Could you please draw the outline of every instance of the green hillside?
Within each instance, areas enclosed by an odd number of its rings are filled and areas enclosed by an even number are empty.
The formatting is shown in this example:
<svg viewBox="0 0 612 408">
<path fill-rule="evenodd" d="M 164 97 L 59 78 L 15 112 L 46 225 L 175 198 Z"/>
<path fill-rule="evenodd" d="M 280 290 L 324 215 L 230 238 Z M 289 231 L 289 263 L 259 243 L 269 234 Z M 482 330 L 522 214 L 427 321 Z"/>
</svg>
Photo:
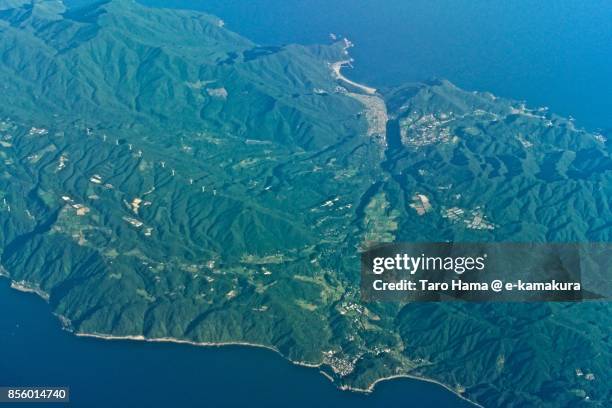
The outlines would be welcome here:
<svg viewBox="0 0 612 408">
<path fill-rule="evenodd" d="M 250 343 L 272 347 L 291 361 L 317 365 L 339 386 L 365 390 L 381 378 L 410 374 L 440 382 L 485 406 L 608 406 L 612 398 L 611 308 L 606 302 L 509 304 L 362 304 L 359 295 L 359 250 L 371 242 L 426 241 L 610 242 L 612 238 L 612 158 L 604 136 L 577 129 L 571 120 L 485 93 L 466 92 L 445 81 L 406 85 L 369 94 L 335 76 L 331 64 L 348 58 L 344 41 L 327 46 L 262 47 L 227 30 L 218 18 L 195 12 L 147 8 L 126 0 L 114 0 L 79 9 L 66 9 L 60 1 L 0 0 L 0 158 L 3 164 L 0 179 L 0 269 L 18 288 L 36 291 L 48 301 L 67 329 L 76 333 L 178 339 L 201 343 Z"/>
</svg>

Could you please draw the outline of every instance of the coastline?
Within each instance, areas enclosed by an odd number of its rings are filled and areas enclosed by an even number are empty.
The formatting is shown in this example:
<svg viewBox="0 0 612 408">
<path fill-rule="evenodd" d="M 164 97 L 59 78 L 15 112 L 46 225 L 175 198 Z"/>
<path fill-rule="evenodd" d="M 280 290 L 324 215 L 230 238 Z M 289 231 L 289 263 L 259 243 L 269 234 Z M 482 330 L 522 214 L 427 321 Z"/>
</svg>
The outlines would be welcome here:
<svg viewBox="0 0 612 408">
<path fill-rule="evenodd" d="M 32 287 L 26 285 L 25 282 L 16 282 L 11 280 L 11 285 L 10 283 L 11 288 L 21 292 L 28 293 L 32 293 L 37 295 L 46 301 L 50 300 L 49 299 L 49 295 L 45 292 L 39 289 Z M 0 276 L 4 276 L 5 275 L 0 275 Z"/>
<path fill-rule="evenodd" d="M 271 346 L 261 344 L 237 341 L 219 342 L 198 342 L 187 340 L 168 337 L 154 338 L 150 338 L 140 335 L 136 335 L 116 336 L 97 333 L 73 332 L 74 331 L 66 330 L 78 337 L 86 337 L 107 340 L 137 341 L 155 343 L 170 343 L 181 344 L 199 347 L 213 347 L 236 346 L 250 347 L 267 349 L 276 353 L 291 363 L 301 366 L 312 368 L 318 368 L 320 365 L 310 363 L 291 360 L 287 358 L 277 349 Z"/>
<path fill-rule="evenodd" d="M 360 89 L 369 95 L 373 95 L 377 93 L 377 89 L 375 88 L 364 85 L 351 80 L 346 77 L 341 73 L 341 69 L 345 66 L 351 64 L 351 60 L 345 60 L 341 61 L 338 61 L 330 64 L 333 74 L 334 78 L 340 80 L 349 84 L 350 85 Z"/>
<path fill-rule="evenodd" d="M 172 343 L 200 347 L 222 347 L 229 346 L 250 347 L 266 349 L 276 353 L 289 363 L 299 366 L 310 368 L 318 368 L 320 373 L 331 382 L 333 386 L 341 390 L 346 391 L 368 394 L 374 392 L 377 384 L 386 381 L 403 378 L 432 383 L 440 386 L 452 393 L 461 399 L 474 405 L 479 408 L 483 408 L 483 406 L 465 397 L 449 386 L 433 379 L 406 374 L 401 374 L 384 377 L 377 379 L 365 388 L 354 387 L 337 384 L 332 377 L 321 369 L 323 364 L 317 364 L 292 360 L 288 358 L 277 349 L 271 346 L 255 343 L 235 341 L 221 342 L 198 342 L 187 340 L 168 337 L 156 338 L 148 338 L 142 335 L 134 335 L 118 336 L 95 333 L 76 332 L 69 329 L 64 324 L 65 317 L 52 312 L 52 313 L 60 322 L 61 328 L 77 337 L 85 337 L 108 341 L 118 340 L 119 341 L 129 341 L 159 343 Z M 49 304 L 49 299 L 41 295 L 38 291 L 22 290 L 20 285 L 13 281 L 7 271 L 0 267 L 0 278 L 5 278 L 9 281 L 9 285 L 11 289 L 26 293 L 31 293 L 37 296 Z"/>
<path fill-rule="evenodd" d="M 329 64 L 334 78 L 344 82 L 363 91 L 369 95 L 374 95 L 377 93 L 377 89 L 366 85 L 355 82 L 344 76 L 341 71 L 344 66 L 352 64 L 352 58 L 349 59 L 337 61 Z M 344 42 L 343 51 L 346 56 L 350 56 L 348 52 L 349 48 L 353 47 L 353 43 L 345 37 Z"/>
<path fill-rule="evenodd" d="M 448 391 L 452 393 L 461 399 L 480 408 L 484 408 L 485 407 L 476 402 L 467 398 L 455 390 L 451 388 L 447 385 L 443 383 L 436 380 L 425 377 L 421 377 L 413 375 L 407 374 L 398 374 L 390 376 L 379 378 L 372 383 L 365 389 L 356 388 L 350 387 L 341 387 L 339 388 L 349 390 L 355 392 L 360 392 L 369 393 L 374 392 L 375 388 L 377 384 L 383 382 L 396 379 L 409 379 L 431 383 L 442 387 Z"/>
<path fill-rule="evenodd" d="M 316 364 L 292 360 L 283 355 L 279 350 L 273 347 L 255 343 L 231 341 L 227 342 L 198 342 L 168 337 L 156 338 L 147 338 L 141 335 L 116 336 L 97 333 L 84 333 L 70 332 L 79 337 L 86 337 L 100 339 L 110 341 L 114 340 L 133 341 L 139 341 L 155 343 L 169 343 L 182 344 L 200 347 L 212 347 L 239 346 L 261 348 L 273 351 L 290 363 L 300 366 L 311 368 L 321 368 L 324 364 Z M 474 405 L 480 408 L 485 408 L 481 405 L 465 397 L 449 386 L 434 379 L 407 374 L 399 374 L 380 378 L 371 383 L 368 387 L 364 388 L 338 385 L 331 376 L 322 370 L 318 371 L 334 385 L 334 386 L 341 390 L 368 394 L 374 392 L 377 384 L 386 381 L 397 379 L 408 379 L 427 382 L 441 386 L 461 399 Z"/>
</svg>

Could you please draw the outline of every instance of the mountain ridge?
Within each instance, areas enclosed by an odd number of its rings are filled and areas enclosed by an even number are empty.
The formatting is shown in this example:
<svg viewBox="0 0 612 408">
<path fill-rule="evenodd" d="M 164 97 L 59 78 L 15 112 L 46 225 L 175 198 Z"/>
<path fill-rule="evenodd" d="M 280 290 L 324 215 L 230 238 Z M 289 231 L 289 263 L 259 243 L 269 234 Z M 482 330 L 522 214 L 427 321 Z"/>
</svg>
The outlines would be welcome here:
<svg viewBox="0 0 612 408">
<path fill-rule="evenodd" d="M 432 379 L 483 405 L 604 406 L 609 399 L 610 316 L 608 303 L 556 304 L 366 304 L 359 299 L 359 249 L 369 242 L 410 241 L 454 241 L 610 242 L 611 158 L 602 135 L 576 129 L 571 120 L 486 93 L 468 93 L 443 80 L 403 86 L 367 96 L 335 76 L 330 64 L 347 58 L 343 41 L 327 46 L 262 47 L 225 30 L 216 18 L 192 12 L 149 9 L 131 2 L 114 0 L 88 9 L 75 9 L 45 22 L 11 26 L 11 18 L 23 21 L 23 11 L 0 14 L 0 75 L 7 98 L 0 108 L 0 157 L 5 165 L 0 180 L 1 265 L 13 282 L 49 295 L 49 302 L 69 331 L 119 337 L 171 338 L 202 343 L 248 342 L 274 348 L 290 360 L 319 367 L 341 388 L 366 389 L 381 379 L 405 374 Z M 99 24 L 75 47 L 64 47 L 91 24 Z M 576 374 L 577 369 L 594 375 L 592 381 Z M 0 11 L 13 4 L 31 3 L 3 1 Z M 56 36 L 57 43 L 42 41 Z"/>
</svg>

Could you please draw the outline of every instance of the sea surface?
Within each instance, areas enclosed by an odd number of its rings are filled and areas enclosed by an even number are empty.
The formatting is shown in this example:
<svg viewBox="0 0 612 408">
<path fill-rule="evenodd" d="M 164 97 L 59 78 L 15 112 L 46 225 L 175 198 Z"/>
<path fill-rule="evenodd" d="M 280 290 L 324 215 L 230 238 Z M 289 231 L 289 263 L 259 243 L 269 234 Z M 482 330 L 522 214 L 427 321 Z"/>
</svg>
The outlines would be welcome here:
<svg viewBox="0 0 612 408">
<path fill-rule="evenodd" d="M 289 43 L 313 44 L 330 42 L 329 33 L 346 36 L 356 44 L 351 53 L 355 60 L 355 69 L 344 74 L 352 79 L 379 87 L 443 77 L 465 89 L 491 92 L 497 95 L 526 101 L 529 107 L 548 106 L 553 112 L 577 119 L 577 124 L 590 130 L 612 130 L 612 0 L 511 0 L 256 0 L 140 0 L 143 4 L 201 10 L 218 16 L 224 20 L 229 28 L 261 44 L 274 45 Z"/>
<path fill-rule="evenodd" d="M 65 406 L 94 408 L 145 407 L 155 408 L 162 407 L 323 407 L 346 408 L 375 407 L 405 407 L 418 408 L 431 407 L 470 408 L 474 406 L 438 385 L 417 380 L 399 379 L 379 383 L 372 395 L 337 390 L 317 369 L 293 365 L 272 351 L 249 347 L 231 346 L 210 348 L 168 343 L 152 343 L 77 337 L 61 329 L 59 322 L 51 313 L 50 306 L 36 295 L 19 292 L 10 288 L 8 280 L 0 277 L 0 386 L 69 386 L 71 402 Z M 16 407 L 25 408 L 26 404 L 11 404 Z"/>
<path fill-rule="evenodd" d="M 549 106 L 553 112 L 577 118 L 578 124 L 593 130 L 612 128 L 612 4 L 609 0 L 572 1 L 568 0 L 513 1 L 405 0 L 142 0 L 143 4 L 203 10 L 221 17 L 229 28 L 261 44 L 328 43 L 332 32 L 350 38 L 356 45 L 351 51 L 356 67 L 344 72 L 349 78 L 379 87 L 434 78 L 446 78 L 466 89 L 492 92 L 498 95 L 527 101 L 528 107 Z M 33 386 L 71 386 L 71 407 L 210 407 L 227 406 L 306 407 L 468 407 L 473 406 L 438 385 L 420 381 L 404 379 L 382 382 L 371 395 L 339 391 L 315 369 L 295 366 L 269 350 L 243 347 L 202 348 L 184 345 L 78 338 L 62 330 L 47 304 L 37 297 L 10 289 L 6 279 L 0 279 L 0 385 Z M 91 0 L 69 0 L 68 3 L 83 3 Z"/>
</svg>

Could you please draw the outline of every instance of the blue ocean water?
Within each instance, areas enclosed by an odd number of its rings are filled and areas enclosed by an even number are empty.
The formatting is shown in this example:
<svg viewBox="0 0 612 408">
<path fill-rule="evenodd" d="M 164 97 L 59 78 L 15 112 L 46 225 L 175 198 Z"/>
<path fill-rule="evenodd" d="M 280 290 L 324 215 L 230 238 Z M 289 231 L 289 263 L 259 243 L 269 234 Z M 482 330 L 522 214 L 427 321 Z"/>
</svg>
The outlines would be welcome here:
<svg viewBox="0 0 612 408">
<path fill-rule="evenodd" d="M 0 278 L 0 386 L 69 386 L 71 403 L 67 406 L 78 408 L 161 407 L 241 407 L 254 406 L 277 407 L 323 407 L 346 408 L 375 407 L 405 407 L 420 408 L 431 407 L 470 408 L 474 406 L 435 384 L 415 380 L 401 379 L 380 383 L 373 394 L 369 395 L 338 390 L 315 369 L 292 365 L 270 350 L 235 346 L 208 348 L 166 343 L 150 343 L 131 341 L 111 341 L 89 338 L 80 338 L 62 330 L 57 319 L 51 315 L 49 305 L 35 295 L 20 293 L 10 288 L 8 279 Z M 17 407 L 24 408 L 25 404 L 13 404 Z"/>
<path fill-rule="evenodd" d="M 531 107 L 548 106 L 555 113 L 576 118 L 578 124 L 592 130 L 612 128 L 612 2 L 608 0 L 577 1 L 573 0 L 470 0 L 256 0 L 141 0 L 144 4 L 162 6 L 198 9 L 222 17 L 229 28 L 261 44 L 308 43 L 329 42 L 329 32 L 347 36 L 357 45 L 350 51 L 356 61 L 355 69 L 346 76 L 378 87 L 434 78 L 445 78 L 466 89 L 492 92 L 497 95 L 526 101 Z"/>
<path fill-rule="evenodd" d="M 357 46 L 350 51 L 356 62 L 349 77 L 378 87 L 437 77 L 447 78 L 464 88 L 490 91 L 498 95 L 527 100 L 529 106 L 548 106 L 555 112 L 576 118 L 579 124 L 594 129 L 612 127 L 612 3 L 608 0 L 573 1 L 569 0 L 511 1 L 471 0 L 231 0 L 144 0 L 144 4 L 198 9 L 221 16 L 230 28 L 262 44 L 309 43 L 329 42 L 329 32 L 349 37 Z M 72 407 L 169 407 L 237 406 L 348 407 L 466 407 L 471 405 L 437 385 L 411 380 L 397 380 L 380 383 L 372 396 L 339 391 L 315 370 L 292 365 L 270 351 L 245 347 L 199 348 L 184 345 L 100 340 L 75 337 L 61 330 L 48 305 L 36 297 L 11 290 L 6 280 L 0 280 L 0 385 L 67 385 L 71 387 Z"/>
</svg>

